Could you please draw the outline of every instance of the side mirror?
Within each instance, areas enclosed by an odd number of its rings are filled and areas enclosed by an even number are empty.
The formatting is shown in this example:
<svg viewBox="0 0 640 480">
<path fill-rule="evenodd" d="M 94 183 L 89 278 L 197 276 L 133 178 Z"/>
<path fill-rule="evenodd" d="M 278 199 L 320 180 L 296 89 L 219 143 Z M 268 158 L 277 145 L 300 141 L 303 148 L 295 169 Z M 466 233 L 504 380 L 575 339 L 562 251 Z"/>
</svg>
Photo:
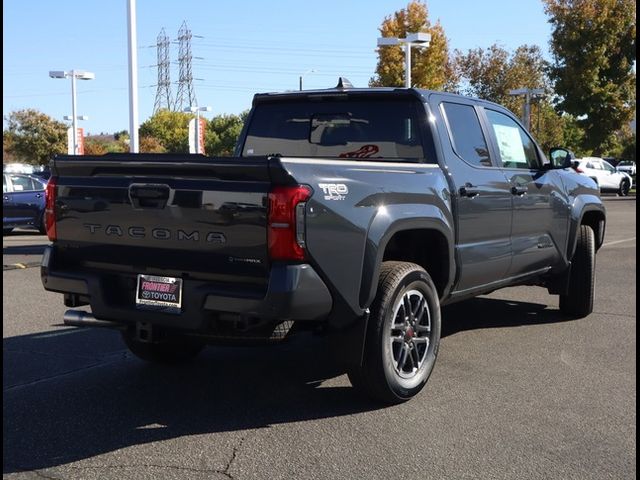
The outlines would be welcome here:
<svg viewBox="0 0 640 480">
<path fill-rule="evenodd" d="M 576 158 L 573 152 L 565 148 L 559 147 L 554 147 L 549 150 L 549 155 L 551 166 L 551 168 L 558 169 L 570 168 L 572 166 L 575 159 Z"/>
</svg>

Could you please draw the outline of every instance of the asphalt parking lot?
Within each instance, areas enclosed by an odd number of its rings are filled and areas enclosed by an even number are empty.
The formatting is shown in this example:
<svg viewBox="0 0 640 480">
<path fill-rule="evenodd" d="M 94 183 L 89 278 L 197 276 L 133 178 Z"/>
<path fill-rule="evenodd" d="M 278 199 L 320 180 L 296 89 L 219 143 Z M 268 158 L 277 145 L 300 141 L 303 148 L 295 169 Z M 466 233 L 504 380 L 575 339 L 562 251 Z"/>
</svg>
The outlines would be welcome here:
<svg viewBox="0 0 640 480">
<path fill-rule="evenodd" d="M 628 479 L 636 475 L 636 198 L 606 197 L 608 223 L 605 244 L 598 255 L 595 313 L 582 320 L 567 320 L 557 312 L 558 300 L 541 288 L 523 287 L 509 289 L 443 309 L 443 334 L 438 361 L 427 387 L 418 397 L 400 406 L 382 408 L 359 397 L 351 389 L 347 378 L 333 363 L 322 338 L 303 337 L 277 347 L 209 348 L 194 362 L 182 367 L 159 367 L 146 364 L 129 354 L 115 331 L 81 330 L 60 326 L 64 309 L 61 296 L 43 291 L 36 266 L 47 238 L 22 231 L 3 238 L 3 476 L 7 478 L 94 479 L 218 478 L 247 479 L 390 479 L 468 479 Z"/>
</svg>

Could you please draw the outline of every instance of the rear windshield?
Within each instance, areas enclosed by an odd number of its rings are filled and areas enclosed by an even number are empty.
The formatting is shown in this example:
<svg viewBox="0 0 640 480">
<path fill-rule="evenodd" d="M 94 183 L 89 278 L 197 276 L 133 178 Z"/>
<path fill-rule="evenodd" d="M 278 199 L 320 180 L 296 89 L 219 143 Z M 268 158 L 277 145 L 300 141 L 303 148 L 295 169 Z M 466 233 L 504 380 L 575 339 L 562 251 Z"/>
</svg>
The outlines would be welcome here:
<svg viewBox="0 0 640 480">
<path fill-rule="evenodd" d="M 258 104 L 253 113 L 242 152 L 242 156 L 277 155 L 296 157 L 311 157 L 389 159 L 416 162 L 425 161 L 418 119 L 418 102 L 410 99 L 369 99 L 329 100 L 325 97 L 320 101 L 308 100 Z"/>
</svg>

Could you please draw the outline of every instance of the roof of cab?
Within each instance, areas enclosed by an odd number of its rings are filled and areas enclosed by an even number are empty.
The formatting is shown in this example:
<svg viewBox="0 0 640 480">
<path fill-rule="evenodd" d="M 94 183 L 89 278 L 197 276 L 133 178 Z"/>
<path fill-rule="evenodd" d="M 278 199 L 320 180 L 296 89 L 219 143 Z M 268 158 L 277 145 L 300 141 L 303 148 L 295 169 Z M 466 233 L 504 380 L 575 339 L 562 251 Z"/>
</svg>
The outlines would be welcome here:
<svg viewBox="0 0 640 480">
<path fill-rule="evenodd" d="M 381 94 L 412 95 L 417 97 L 424 101 L 432 94 L 436 94 L 451 98 L 452 100 L 464 98 L 465 99 L 470 99 L 483 104 L 493 105 L 504 108 L 503 106 L 490 101 L 458 94 L 446 92 L 415 88 L 395 87 L 374 87 L 356 88 L 352 86 L 339 86 L 342 85 L 351 85 L 351 83 L 341 77 L 336 87 L 325 89 L 301 90 L 295 90 L 280 92 L 259 93 L 254 95 L 254 104 L 259 102 L 273 100 L 288 99 L 342 95 L 346 94 L 351 95 L 364 95 Z"/>
</svg>

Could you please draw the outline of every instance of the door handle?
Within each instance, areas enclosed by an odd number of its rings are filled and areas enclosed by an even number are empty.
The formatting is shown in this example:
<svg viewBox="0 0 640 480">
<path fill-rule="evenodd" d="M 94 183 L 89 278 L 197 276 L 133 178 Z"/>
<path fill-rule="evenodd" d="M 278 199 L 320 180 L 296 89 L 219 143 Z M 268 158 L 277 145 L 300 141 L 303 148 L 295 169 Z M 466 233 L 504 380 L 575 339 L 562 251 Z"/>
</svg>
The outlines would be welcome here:
<svg viewBox="0 0 640 480">
<path fill-rule="evenodd" d="M 480 194 L 480 190 L 476 187 L 471 184 L 472 183 L 467 182 L 464 186 L 459 189 L 459 192 L 460 196 L 464 197 L 473 198 L 479 195 Z"/>
<path fill-rule="evenodd" d="M 511 188 L 511 192 L 513 195 L 522 196 L 526 194 L 528 190 L 528 187 L 524 185 L 516 185 Z"/>
<path fill-rule="evenodd" d="M 37 198 L 42 198 L 42 194 L 39 193 L 34 196 Z"/>
<path fill-rule="evenodd" d="M 5 201 L 9 201 L 9 197 L 7 196 L 3 196 L 3 200 Z"/>
</svg>

